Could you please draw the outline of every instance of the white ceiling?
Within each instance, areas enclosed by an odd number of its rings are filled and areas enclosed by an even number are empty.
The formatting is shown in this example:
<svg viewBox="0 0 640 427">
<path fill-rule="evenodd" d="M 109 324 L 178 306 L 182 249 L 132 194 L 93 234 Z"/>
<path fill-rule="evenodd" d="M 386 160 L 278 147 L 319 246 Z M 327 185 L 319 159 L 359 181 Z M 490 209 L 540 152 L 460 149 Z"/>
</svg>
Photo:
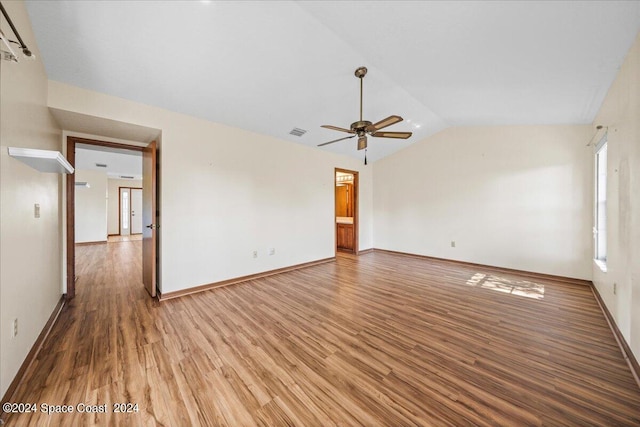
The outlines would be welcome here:
<svg viewBox="0 0 640 427">
<path fill-rule="evenodd" d="M 375 138 L 369 142 L 368 159 L 374 161 L 450 126 L 542 124 L 590 124 L 640 27 L 640 2 L 595 1 L 431 2 L 377 1 L 234 2 L 104 1 L 28 1 L 27 5 L 46 70 L 51 79 L 311 146 L 345 135 L 319 127 L 324 123 L 345 127 L 358 118 L 358 81 L 352 74 L 362 64 L 370 70 L 364 81 L 364 118 L 374 122 L 394 113 L 406 119 L 387 130 L 415 132 L 408 141 Z M 354 138 L 317 149 L 361 157 Z M 287 134 L 294 126 L 308 131 L 302 138 Z"/>
<path fill-rule="evenodd" d="M 75 156 L 75 168 L 81 170 L 105 171 L 109 179 L 123 179 L 122 176 L 133 176 L 133 179 L 142 179 L 142 153 L 138 151 L 90 145 L 82 144 L 77 144 Z M 96 166 L 96 163 L 107 164 L 106 168 Z"/>
</svg>

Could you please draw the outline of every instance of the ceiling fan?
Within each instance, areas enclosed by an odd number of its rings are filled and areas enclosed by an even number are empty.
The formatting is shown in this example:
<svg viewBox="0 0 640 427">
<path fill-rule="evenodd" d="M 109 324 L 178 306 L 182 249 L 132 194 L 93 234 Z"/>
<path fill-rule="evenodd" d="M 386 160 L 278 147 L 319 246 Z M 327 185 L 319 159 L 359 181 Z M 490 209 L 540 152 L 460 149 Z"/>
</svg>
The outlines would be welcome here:
<svg viewBox="0 0 640 427">
<path fill-rule="evenodd" d="M 412 132 L 396 132 L 382 131 L 380 130 L 402 121 L 402 117 L 396 115 L 392 115 L 380 121 L 373 123 L 362 118 L 363 80 L 368 71 L 366 67 L 360 67 L 355 70 L 355 76 L 360 79 L 360 120 L 355 122 L 350 125 L 350 129 L 329 125 L 322 125 L 321 127 L 348 133 L 353 135 L 326 142 L 318 145 L 319 147 L 331 144 L 340 141 L 358 136 L 357 150 L 367 149 L 367 136 L 387 138 L 406 139 L 412 136 Z M 365 165 L 366 163 L 366 154 L 365 156 Z"/>
</svg>

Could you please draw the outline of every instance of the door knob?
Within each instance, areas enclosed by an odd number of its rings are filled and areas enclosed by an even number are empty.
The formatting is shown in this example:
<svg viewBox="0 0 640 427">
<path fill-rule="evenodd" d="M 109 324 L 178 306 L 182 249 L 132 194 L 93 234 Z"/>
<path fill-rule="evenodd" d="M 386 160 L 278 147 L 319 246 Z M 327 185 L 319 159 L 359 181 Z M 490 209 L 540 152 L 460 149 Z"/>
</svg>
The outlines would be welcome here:
<svg viewBox="0 0 640 427">
<path fill-rule="evenodd" d="M 156 229 L 160 227 L 156 224 L 149 224 L 151 225 L 147 225 L 146 228 L 152 229 Z"/>
</svg>

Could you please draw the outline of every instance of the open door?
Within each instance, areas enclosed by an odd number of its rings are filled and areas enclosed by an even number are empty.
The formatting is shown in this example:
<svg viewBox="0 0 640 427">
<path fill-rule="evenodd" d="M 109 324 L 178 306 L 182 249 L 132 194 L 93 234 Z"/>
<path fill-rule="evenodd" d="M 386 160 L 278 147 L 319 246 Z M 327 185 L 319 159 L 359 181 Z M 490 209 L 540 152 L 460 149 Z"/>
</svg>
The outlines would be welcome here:
<svg viewBox="0 0 640 427">
<path fill-rule="evenodd" d="M 359 172 L 336 168 L 335 171 L 335 195 L 336 251 L 340 251 L 352 253 L 358 256 L 358 175 Z"/>
<path fill-rule="evenodd" d="M 157 262 L 156 258 L 157 238 L 157 232 L 156 181 L 156 150 L 157 148 L 156 141 L 152 141 L 143 151 L 143 169 L 142 214 L 143 230 L 142 228 L 143 239 L 142 250 L 143 254 L 142 267 L 143 283 L 146 289 L 152 297 L 156 297 L 156 289 L 157 285 L 156 280 Z"/>
</svg>

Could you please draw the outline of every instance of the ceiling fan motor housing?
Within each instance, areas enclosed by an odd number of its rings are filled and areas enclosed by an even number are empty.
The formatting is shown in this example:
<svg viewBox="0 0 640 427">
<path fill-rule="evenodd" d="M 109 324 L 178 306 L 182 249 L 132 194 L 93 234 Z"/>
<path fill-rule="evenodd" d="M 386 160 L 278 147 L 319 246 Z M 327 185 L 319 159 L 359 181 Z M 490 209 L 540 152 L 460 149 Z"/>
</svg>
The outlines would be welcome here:
<svg viewBox="0 0 640 427">
<path fill-rule="evenodd" d="M 350 129 L 353 131 L 358 132 L 365 132 L 367 127 L 373 124 L 369 121 L 356 121 L 350 125 Z"/>
</svg>

